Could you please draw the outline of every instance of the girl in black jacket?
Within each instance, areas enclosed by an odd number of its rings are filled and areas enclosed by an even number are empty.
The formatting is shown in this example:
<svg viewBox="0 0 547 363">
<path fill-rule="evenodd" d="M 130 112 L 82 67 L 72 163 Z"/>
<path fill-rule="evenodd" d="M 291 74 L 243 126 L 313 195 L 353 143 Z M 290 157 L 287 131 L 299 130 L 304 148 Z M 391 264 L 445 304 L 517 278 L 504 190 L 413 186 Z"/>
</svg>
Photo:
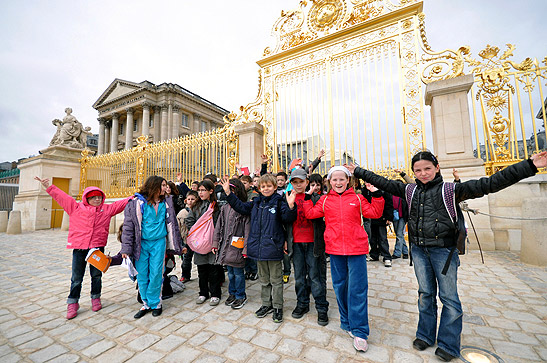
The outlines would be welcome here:
<svg viewBox="0 0 547 363">
<path fill-rule="evenodd" d="M 457 269 L 459 265 L 458 253 L 453 253 L 456 242 L 457 229 L 445 207 L 443 196 L 443 181 L 437 159 L 430 151 L 421 151 L 412 158 L 412 169 L 416 177 L 416 186 L 409 207 L 408 231 L 415 271 L 419 286 L 419 320 L 415 339 L 413 345 L 416 350 L 423 350 L 437 342 L 438 347 L 435 353 L 441 360 L 448 361 L 459 356 L 463 313 L 457 290 Z M 467 199 L 479 198 L 487 194 L 499 191 L 537 173 L 539 168 L 547 167 L 547 152 L 545 151 L 517 164 L 509 166 L 489 177 L 454 184 L 454 196 L 456 204 Z M 356 176 L 383 190 L 402 198 L 406 197 L 407 185 L 400 181 L 389 180 L 372 172 L 349 164 L 348 168 Z M 438 332 L 436 335 L 437 321 L 437 286 L 439 291 L 439 297 L 443 305 Z M 448 270 L 443 274 L 444 265 L 448 263 Z"/>
</svg>

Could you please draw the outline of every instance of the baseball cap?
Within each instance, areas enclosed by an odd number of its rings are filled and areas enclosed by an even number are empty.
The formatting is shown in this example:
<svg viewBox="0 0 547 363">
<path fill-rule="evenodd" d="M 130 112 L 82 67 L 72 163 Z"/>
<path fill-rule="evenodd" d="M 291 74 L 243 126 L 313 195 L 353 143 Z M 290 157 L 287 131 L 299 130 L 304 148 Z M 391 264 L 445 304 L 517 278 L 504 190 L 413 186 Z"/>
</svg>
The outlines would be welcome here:
<svg viewBox="0 0 547 363">
<path fill-rule="evenodd" d="M 305 170 L 301 168 L 297 168 L 293 170 L 290 175 L 290 180 L 294 179 L 292 178 L 297 178 L 302 180 L 306 180 L 307 178 L 307 174 Z"/>
</svg>

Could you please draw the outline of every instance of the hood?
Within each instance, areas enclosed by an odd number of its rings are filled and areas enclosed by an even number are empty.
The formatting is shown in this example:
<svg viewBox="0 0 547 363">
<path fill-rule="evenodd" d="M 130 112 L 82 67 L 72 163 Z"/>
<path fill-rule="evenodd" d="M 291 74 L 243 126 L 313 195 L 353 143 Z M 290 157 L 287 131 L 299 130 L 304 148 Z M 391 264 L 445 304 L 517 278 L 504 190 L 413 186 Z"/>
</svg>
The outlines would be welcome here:
<svg viewBox="0 0 547 363">
<path fill-rule="evenodd" d="M 98 207 L 102 207 L 103 203 L 104 204 L 106 197 L 103 191 L 99 188 L 94 186 L 90 186 L 85 189 L 82 196 L 82 203 L 87 206 L 89 206 L 88 202 L 87 201 L 87 196 L 90 192 L 94 191 L 98 191 L 102 193 L 103 199 L 101 205 Z"/>
</svg>

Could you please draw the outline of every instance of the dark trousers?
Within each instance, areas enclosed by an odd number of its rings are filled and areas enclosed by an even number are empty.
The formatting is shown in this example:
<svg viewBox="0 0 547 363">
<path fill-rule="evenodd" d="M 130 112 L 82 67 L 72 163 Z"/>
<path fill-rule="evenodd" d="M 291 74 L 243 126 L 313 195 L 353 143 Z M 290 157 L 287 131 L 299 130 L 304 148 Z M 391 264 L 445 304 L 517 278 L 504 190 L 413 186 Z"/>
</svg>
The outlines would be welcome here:
<svg viewBox="0 0 547 363">
<path fill-rule="evenodd" d="M 379 259 L 380 254 L 382 256 L 384 261 L 392 259 L 391 255 L 389 251 L 389 245 L 387 237 L 387 227 L 384 225 L 379 225 L 371 224 L 371 234 L 369 240 L 370 248 L 370 257 L 373 259 Z"/>
<path fill-rule="evenodd" d="M 197 265 L 199 281 L 199 295 L 207 298 L 212 297 L 221 297 L 221 288 L 222 276 L 224 273 L 223 269 L 221 265 L 204 264 L 204 265 Z"/>
<path fill-rule="evenodd" d="M 182 277 L 184 277 L 189 280 L 190 280 L 191 276 L 192 262 L 192 260 L 194 253 L 190 248 L 187 248 L 187 253 L 182 256 L 182 268 L 181 266 L 182 272 Z"/>
<path fill-rule="evenodd" d="M 293 257 L 294 269 L 295 287 L 297 298 L 297 305 L 301 307 L 309 307 L 310 299 L 310 293 L 313 295 L 317 312 L 327 312 L 329 303 L 326 299 L 326 264 L 324 255 L 315 258 L 313 251 L 314 247 L 314 243 L 293 243 Z"/>
<path fill-rule="evenodd" d="M 254 259 L 247 257 L 245 260 L 245 273 L 252 273 L 256 274 L 258 272 L 257 263 Z"/>
<path fill-rule="evenodd" d="M 89 251 L 88 249 L 73 249 L 72 268 L 72 273 L 70 291 L 67 301 L 68 304 L 77 303 L 80 297 L 83 279 L 87 263 L 85 259 Z M 102 278 L 102 272 L 93 266 L 89 265 L 91 280 L 91 299 L 100 298 L 101 295 L 102 285 L 101 276 Z M 99 249 L 104 253 L 104 247 Z"/>
</svg>

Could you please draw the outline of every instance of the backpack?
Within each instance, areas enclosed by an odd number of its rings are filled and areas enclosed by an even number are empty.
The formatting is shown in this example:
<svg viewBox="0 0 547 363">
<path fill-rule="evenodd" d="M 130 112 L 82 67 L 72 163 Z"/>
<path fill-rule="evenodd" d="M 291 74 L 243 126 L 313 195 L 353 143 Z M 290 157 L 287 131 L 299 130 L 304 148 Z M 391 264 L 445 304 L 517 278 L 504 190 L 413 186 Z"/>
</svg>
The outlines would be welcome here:
<svg viewBox="0 0 547 363">
<path fill-rule="evenodd" d="M 457 249 L 459 255 L 465 254 L 466 250 L 466 246 L 465 246 L 467 234 L 467 230 L 465 226 L 465 221 L 462 210 L 459 205 L 455 200 L 455 183 L 447 182 L 443 182 L 442 193 L 444 205 L 450 217 L 456 228 L 455 236 L 456 243 L 450 253 L 443 269 L 442 274 L 445 275 L 449 267 L 451 259 L 455 249 Z M 407 184 L 405 191 L 405 196 L 410 210 L 413 196 L 417 186 L 416 184 Z"/>
</svg>

